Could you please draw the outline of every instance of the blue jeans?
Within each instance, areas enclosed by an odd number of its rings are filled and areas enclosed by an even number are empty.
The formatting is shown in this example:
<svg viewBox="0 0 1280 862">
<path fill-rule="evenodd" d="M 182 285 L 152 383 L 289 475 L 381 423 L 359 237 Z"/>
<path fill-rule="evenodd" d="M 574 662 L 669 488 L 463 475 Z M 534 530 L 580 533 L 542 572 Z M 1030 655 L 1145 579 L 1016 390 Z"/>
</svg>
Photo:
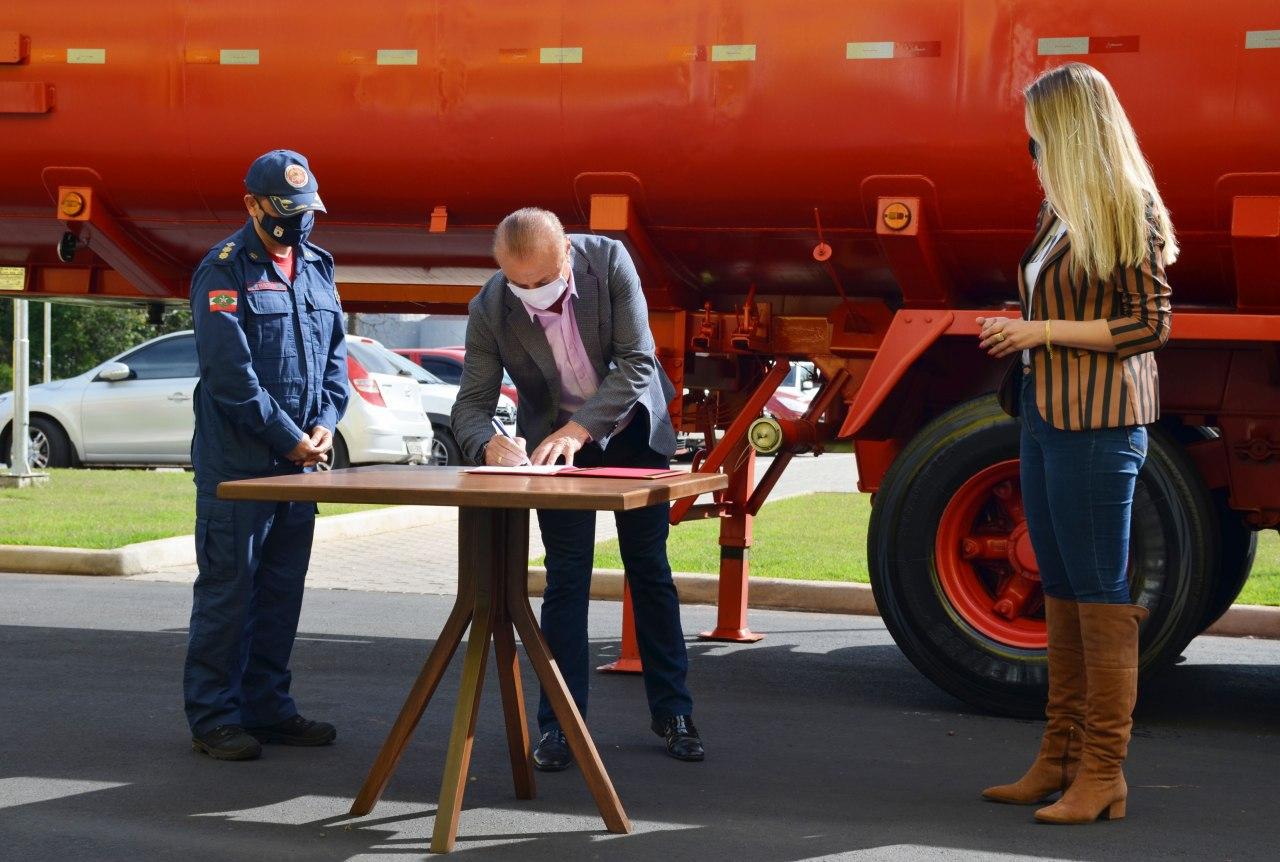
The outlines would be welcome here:
<svg viewBox="0 0 1280 862">
<path fill-rule="evenodd" d="M 1037 558 L 1044 594 L 1056 598 L 1087 603 L 1131 603 L 1127 574 L 1132 506 L 1136 479 L 1147 455 L 1148 435 L 1144 425 L 1076 431 L 1057 430 L 1042 417 L 1036 404 L 1034 375 L 1026 373 L 1022 379 L 1020 459 L 1021 485 L 1024 509 L 1032 544 Z"/>
<path fill-rule="evenodd" d="M 686 685 L 688 661 L 680 617 L 679 601 L 665 550 L 669 531 L 669 503 L 615 513 L 620 548 L 633 605 L 637 641 L 642 663 L 645 689 L 652 717 L 660 719 L 692 713 L 692 700 Z M 537 516 L 546 553 L 547 583 L 541 607 L 541 629 L 579 711 L 585 716 L 587 712 L 590 666 L 587 620 L 595 538 L 595 511 L 537 510 Z M 593 442 L 579 452 L 574 463 L 581 466 L 627 466 L 665 468 L 670 461 L 648 448 L 648 417 L 641 409 L 627 428 L 603 450 Z M 546 696 L 541 694 L 537 719 L 541 733 L 560 727 Z"/>
</svg>

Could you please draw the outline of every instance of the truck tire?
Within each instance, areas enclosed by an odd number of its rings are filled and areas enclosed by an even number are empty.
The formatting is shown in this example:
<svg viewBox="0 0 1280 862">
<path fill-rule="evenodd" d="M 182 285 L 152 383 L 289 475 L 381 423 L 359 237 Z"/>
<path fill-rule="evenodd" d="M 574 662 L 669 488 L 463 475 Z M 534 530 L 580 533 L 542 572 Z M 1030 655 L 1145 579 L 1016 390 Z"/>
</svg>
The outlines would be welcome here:
<svg viewBox="0 0 1280 862">
<path fill-rule="evenodd" d="M 990 395 L 955 406 L 921 430 L 896 459 L 875 496 L 868 537 L 870 578 L 877 605 L 894 640 L 917 668 L 942 689 L 981 710 L 1022 717 L 1042 716 L 1047 685 L 1046 638 L 1038 576 L 1020 509 L 1018 470 L 1019 422 L 1005 415 Z M 1208 599 L 1209 562 L 1217 552 L 1217 520 L 1198 474 L 1179 444 L 1153 427 L 1146 461 L 1136 488 L 1131 541 L 1131 586 L 1134 600 L 1151 610 L 1140 640 L 1142 671 L 1147 674 L 1174 661 L 1203 618 Z M 1011 599 L 1012 605 L 998 610 L 1000 599 Z"/>
<path fill-rule="evenodd" d="M 434 440 L 432 446 L 430 463 L 435 466 L 459 466 L 463 464 L 463 458 L 460 448 L 447 425 L 433 425 Z"/>
<path fill-rule="evenodd" d="M 1230 509 L 1228 489 L 1217 489 L 1212 492 L 1212 501 L 1218 518 L 1220 542 L 1220 556 L 1212 561 L 1213 567 L 1210 578 L 1209 597 L 1204 616 L 1196 631 L 1197 635 L 1212 626 L 1230 607 L 1239 595 L 1250 573 L 1256 553 L 1257 533 L 1245 523 L 1240 512 Z M 1215 428 L 1185 425 L 1171 417 L 1160 423 L 1174 439 L 1186 447 L 1205 440 L 1217 438 L 1219 434 Z"/>
<path fill-rule="evenodd" d="M 1240 512 L 1231 509 L 1228 503 L 1228 494 L 1224 489 L 1213 493 L 1213 505 L 1219 521 L 1220 547 L 1219 564 L 1210 587 L 1210 594 L 1205 613 L 1195 633 L 1199 634 L 1206 630 L 1225 614 L 1239 595 L 1248 578 L 1256 556 L 1257 532 L 1246 524 Z"/>
</svg>

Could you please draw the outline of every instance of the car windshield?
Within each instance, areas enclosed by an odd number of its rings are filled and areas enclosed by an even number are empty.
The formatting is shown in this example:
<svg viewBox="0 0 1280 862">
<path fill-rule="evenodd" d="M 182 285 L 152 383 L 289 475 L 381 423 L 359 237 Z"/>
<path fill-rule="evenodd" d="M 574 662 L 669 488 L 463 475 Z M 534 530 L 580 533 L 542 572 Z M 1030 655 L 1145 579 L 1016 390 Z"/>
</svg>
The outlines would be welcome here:
<svg viewBox="0 0 1280 862">
<path fill-rule="evenodd" d="M 418 382 L 426 384 L 443 384 L 442 380 L 416 363 L 401 355 L 383 347 L 379 352 L 388 362 L 394 366 L 395 372 L 390 372 L 414 377 Z M 372 345 L 363 345 L 367 347 Z"/>
</svg>

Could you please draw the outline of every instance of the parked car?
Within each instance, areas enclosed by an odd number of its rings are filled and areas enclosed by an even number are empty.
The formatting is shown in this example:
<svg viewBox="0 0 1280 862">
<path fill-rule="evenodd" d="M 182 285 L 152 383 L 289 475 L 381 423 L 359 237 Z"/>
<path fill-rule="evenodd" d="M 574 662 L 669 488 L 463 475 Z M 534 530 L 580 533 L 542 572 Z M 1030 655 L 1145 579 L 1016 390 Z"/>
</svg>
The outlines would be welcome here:
<svg viewBox="0 0 1280 862">
<path fill-rule="evenodd" d="M 388 372 L 411 377 L 418 382 L 422 406 L 433 426 L 434 441 L 429 463 L 441 465 L 459 465 L 463 463 L 462 452 L 451 431 L 451 413 L 460 388 L 457 384 L 450 383 L 441 379 L 399 351 L 393 351 L 378 344 L 380 366 Z M 510 434 L 515 435 L 516 410 L 514 402 L 504 394 L 500 393 L 494 415 Z"/>
<path fill-rule="evenodd" d="M 36 468 L 63 467 L 82 465 L 189 465 L 194 421 L 192 398 L 198 375 L 194 333 L 188 330 L 152 339 L 78 376 L 30 387 L 31 465 Z M 333 467 L 372 463 L 413 463 L 427 460 L 432 446 L 432 427 L 421 407 L 417 384 L 396 373 L 386 374 L 367 368 L 359 359 L 367 346 L 348 336 L 348 382 L 353 396 L 334 438 Z M 0 394 L 0 460 L 7 460 L 13 415 L 12 393 Z"/>
<path fill-rule="evenodd" d="M 812 362 L 792 362 L 788 373 L 765 407 L 765 413 L 779 418 L 795 420 L 800 418 L 807 412 L 816 393 L 817 371 Z"/>
<path fill-rule="evenodd" d="M 445 347 L 443 348 L 402 348 L 394 351 L 411 360 L 446 383 L 460 385 L 465 355 L 465 347 Z M 513 404 L 518 404 L 518 394 L 513 381 L 504 370 L 501 391 Z"/>
</svg>

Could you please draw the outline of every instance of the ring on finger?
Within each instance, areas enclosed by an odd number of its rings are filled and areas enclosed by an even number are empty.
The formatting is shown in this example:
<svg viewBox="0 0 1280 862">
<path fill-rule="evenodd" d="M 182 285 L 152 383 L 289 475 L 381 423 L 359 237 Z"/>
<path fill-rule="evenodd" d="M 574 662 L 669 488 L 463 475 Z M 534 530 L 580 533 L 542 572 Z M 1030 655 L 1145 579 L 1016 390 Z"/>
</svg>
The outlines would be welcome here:
<svg viewBox="0 0 1280 862">
<path fill-rule="evenodd" d="M 1003 342 L 1006 337 L 1004 332 L 997 332 L 996 335 L 996 340 L 999 342 Z"/>
</svg>

